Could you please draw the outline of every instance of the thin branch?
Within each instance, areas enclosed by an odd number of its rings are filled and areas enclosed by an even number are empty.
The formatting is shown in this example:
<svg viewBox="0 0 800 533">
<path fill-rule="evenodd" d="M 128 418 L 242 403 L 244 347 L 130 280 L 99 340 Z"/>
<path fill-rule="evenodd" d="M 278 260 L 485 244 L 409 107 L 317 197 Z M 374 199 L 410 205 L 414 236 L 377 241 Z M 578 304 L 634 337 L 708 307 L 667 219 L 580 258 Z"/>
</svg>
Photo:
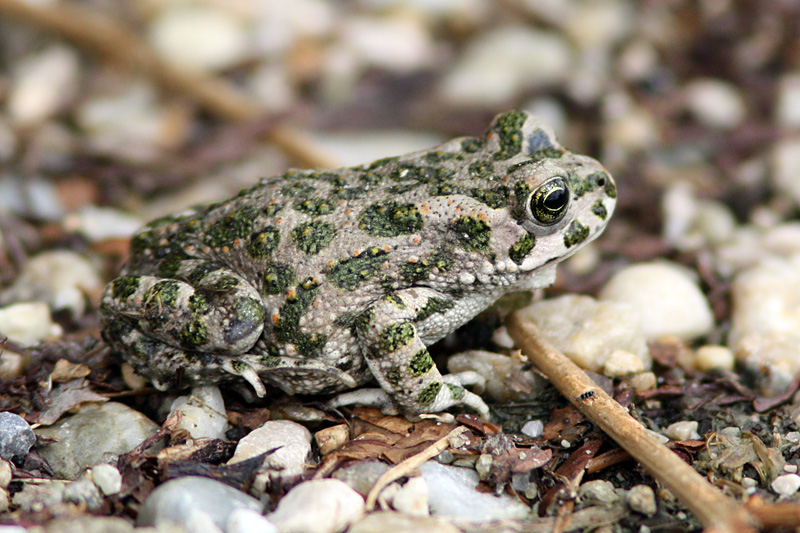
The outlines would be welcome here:
<svg viewBox="0 0 800 533">
<path fill-rule="evenodd" d="M 128 69 L 151 79 L 165 90 L 180 93 L 222 119 L 234 122 L 240 122 L 257 119 L 262 113 L 259 103 L 223 79 L 176 68 L 162 59 L 132 31 L 119 22 L 96 11 L 88 11 L 73 4 L 61 3 L 40 8 L 21 0 L 0 0 L 0 14 L 57 35 L 90 52 L 101 56 Z M 309 142 L 290 129 L 279 125 L 267 133 L 267 139 L 301 164 L 313 167 L 334 167 L 338 165 L 326 156 L 311 148 Z"/>
<path fill-rule="evenodd" d="M 463 433 L 469 429 L 463 426 L 459 426 L 450 431 L 450 432 L 419 453 L 408 458 L 391 468 L 380 476 L 369 492 L 366 501 L 366 507 L 367 511 L 371 511 L 374 507 L 381 492 L 385 487 L 394 481 L 406 475 L 443 451 L 450 447 L 452 439 Z"/>
<path fill-rule="evenodd" d="M 690 466 L 656 439 L 619 404 L 615 401 L 587 376 L 578 366 L 552 346 L 535 326 L 516 313 L 509 317 L 506 323 L 509 332 L 517 344 L 529 358 L 548 378 L 554 386 L 586 416 L 640 463 L 690 510 L 707 530 L 722 533 L 742 533 L 754 531 L 750 515 L 744 508 L 727 497 Z"/>
</svg>

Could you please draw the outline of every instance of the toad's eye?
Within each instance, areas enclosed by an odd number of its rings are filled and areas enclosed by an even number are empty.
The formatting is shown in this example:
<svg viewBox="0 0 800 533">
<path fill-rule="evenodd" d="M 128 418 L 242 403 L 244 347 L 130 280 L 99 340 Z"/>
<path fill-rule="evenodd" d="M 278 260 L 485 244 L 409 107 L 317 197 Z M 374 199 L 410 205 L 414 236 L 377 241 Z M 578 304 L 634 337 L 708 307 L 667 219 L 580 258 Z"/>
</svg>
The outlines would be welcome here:
<svg viewBox="0 0 800 533">
<path fill-rule="evenodd" d="M 530 213 L 537 222 L 543 225 L 552 225 L 561 220 L 566 213 L 569 201 L 569 191 L 566 180 L 560 177 L 554 177 L 537 188 L 530 197 L 529 204 Z"/>
</svg>

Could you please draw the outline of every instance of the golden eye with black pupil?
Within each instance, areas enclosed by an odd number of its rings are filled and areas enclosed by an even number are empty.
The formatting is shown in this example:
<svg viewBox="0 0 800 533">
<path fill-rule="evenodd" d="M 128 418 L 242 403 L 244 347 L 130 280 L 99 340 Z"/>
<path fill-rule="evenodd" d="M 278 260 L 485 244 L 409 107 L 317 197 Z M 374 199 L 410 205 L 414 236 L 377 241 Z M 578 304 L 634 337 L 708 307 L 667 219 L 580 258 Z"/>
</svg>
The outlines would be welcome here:
<svg viewBox="0 0 800 533">
<path fill-rule="evenodd" d="M 560 177 L 556 177 L 549 180 L 536 189 L 531 196 L 529 202 L 530 212 L 536 221 L 543 225 L 551 225 L 556 223 L 561 220 L 566 213 L 569 200 L 569 191 L 566 180 Z"/>
</svg>

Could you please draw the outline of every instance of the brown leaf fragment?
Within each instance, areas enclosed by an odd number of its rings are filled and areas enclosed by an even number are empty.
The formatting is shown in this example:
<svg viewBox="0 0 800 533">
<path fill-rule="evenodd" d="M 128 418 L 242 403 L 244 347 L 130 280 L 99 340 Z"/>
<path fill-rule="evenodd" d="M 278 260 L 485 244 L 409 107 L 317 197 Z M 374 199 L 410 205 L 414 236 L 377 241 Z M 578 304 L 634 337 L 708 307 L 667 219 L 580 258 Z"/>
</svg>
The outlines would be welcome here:
<svg viewBox="0 0 800 533">
<path fill-rule="evenodd" d="M 55 382 L 61 383 L 65 383 L 74 379 L 87 377 L 91 373 L 91 369 L 87 365 L 72 363 L 64 359 L 59 359 L 56 363 L 53 370 L 50 375 L 50 379 Z"/>
<path fill-rule="evenodd" d="M 778 396 L 768 398 L 759 396 L 753 400 L 753 405 L 755 410 L 760 413 L 765 412 L 791 400 L 800 385 L 800 377 L 798 377 L 789 385 L 788 389 Z"/>
<path fill-rule="evenodd" d="M 481 447 L 482 454 L 478 461 L 484 465 L 479 471 L 482 480 L 494 487 L 497 492 L 510 482 L 514 474 L 529 472 L 545 465 L 552 457 L 552 449 L 543 450 L 535 447 L 527 448 L 517 448 L 507 434 L 502 433 L 486 438 Z"/>
<path fill-rule="evenodd" d="M 551 514 L 560 503 L 574 499 L 589 462 L 595 455 L 605 441 L 604 437 L 597 436 L 589 439 L 560 465 L 553 474 L 558 481 L 543 496 L 540 508 L 540 516 Z"/>
<path fill-rule="evenodd" d="M 544 428 L 542 436 L 548 441 L 563 440 L 570 442 L 574 442 L 581 435 L 585 432 L 585 428 L 577 429 L 577 425 L 585 421 L 585 418 L 574 406 L 570 405 L 563 408 L 556 408 L 551 411 L 550 419 Z"/>
<path fill-rule="evenodd" d="M 248 432 L 260 427 L 266 422 L 270 420 L 270 409 L 263 407 L 245 411 L 226 410 L 226 414 L 231 424 L 247 430 Z"/>
<path fill-rule="evenodd" d="M 45 425 L 51 425 L 60 419 L 63 414 L 77 407 L 86 402 L 104 402 L 108 399 L 91 390 L 89 383 L 86 379 L 78 378 L 58 386 L 49 394 L 49 404 L 47 408 L 40 413 L 36 422 Z"/>
</svg>

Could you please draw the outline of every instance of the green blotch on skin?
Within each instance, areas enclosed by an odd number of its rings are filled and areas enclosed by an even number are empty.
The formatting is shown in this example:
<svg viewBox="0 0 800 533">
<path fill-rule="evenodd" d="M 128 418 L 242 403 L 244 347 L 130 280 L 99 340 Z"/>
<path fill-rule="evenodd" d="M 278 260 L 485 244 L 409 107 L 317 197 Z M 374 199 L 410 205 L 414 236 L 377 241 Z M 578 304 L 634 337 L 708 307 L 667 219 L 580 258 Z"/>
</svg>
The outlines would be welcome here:
<svg viewBox="0 0 800 533">
<path fill-rule="evenodd" d="M 307 198 L 295 201 L 292 205 L 293 208 L 298 211 L 313 216 L 320 216 L 329 214 L 335 210 L 334 206 L 327 200 L 320 198 Z"/>
<path fill-rule="evenodd" d="M 219 263 L 208 261 L 204 261 L 197 265 L 186 277 L 186 278 L 191 284 L 196 285 L 200 283 L 207 275 L 225 268 L 225 266 Z"/>
<path fill-rule="evenodd" d="M 415 321 L 419 322 L 426 319 L 434 314 L 441 314 L 453 308 L 455 305 L 454 301 L 434 297 L 429 299 L 426 303 L 424 307 L 422 307 L 415 317 Z"/>
<path fill-rule="evenodd" d="M 204 315 L 208 314 L 212 310 L 205 296 L 200 293 L 196 292 L 188 297 L 188 301 L 189 309 L 193 315 Z"/>
<path fill-rule="evenodd" d="M 418 377 L 428 372 L 434 365 L 433 359 L 427 349 L 424 348 L 413 355 L 409 363 L 408 368 L 409 372 L 412 377 Z"/>
<path fill-rule="evenodd" d="M 589 228 L 575 219 L 564 232 L 564 243 L 567 248 L 580 244 L 589 236 Z"/>
<path fill-rule="evenodd" d="M 352 290 L 358 287 L 365 281 L 375 276 L 380 270 L 384 262 L 388 252 L 377 248 L 373 248 L 363 252 L 357 256 L 351 257 L 338 262 L 332 267 L 327 277 L 331 283 L 341 288 Z"/>
<path fill-rule="evenodd" d="M 162 280 L 153 285 L 145 298 L 145 301 L 150 301 L 157 305 L 168 307 L 175 307 L 180 287 L 180 282 L 173 280 Z"/>
<path fill-rule="evenodd" d="M 423 157 L 423 159 L 431 163 L 437 163 L 454 159 L 454 158 L 458 158 L 462 155 L 456 152 L 452 152 L 437 150 L 426 153 Z"/>
<path fill-rule="evenodd" d="M 469 137 L 461 140 L 461 150 L 466 153 L 474 153 L 480 150 L 483 146 L 483 140 L 473 137 Z"/>
<path fill-rule="evenodd" d="M 327 342 L 327 336 L 320 334 L 308 334 L 302 331 L 299 326 L 300 319 L 306 314 L 316 298 L 319 287 L 319 282 L 312 278 L 308 278 L 295 289 L 294 293 L 287 297 L 285 303 L 280 307 L 278 319 L 273 326 L 275 339 L 279 342 L 294 344 L 299 353 L 308 357 L 317 356 L 324 348 Z"/>
<path fill-rule="evenodd" d="M 293 267 L 287 264 L 277 263 L 272 263 L 265 266 L 263 277 L 263 292 L 272 295 L 276 295 L 284 292 L 295 280 L 295 273 Z"/>
<path fill-rule="evenodd" d="M 194 349 L 206 343 L 209 338 L 209 333 L 205 324 L 199 319 L 195 318 L 195 319 L 187 323 L 181 331 L 180 334 L 180 339 L 181 345 L 189 349 Z"/>
<path fill-rule="evenodd" d="M 269 202 L 266 207 L 262 208 L 262 213 L 267 217 L 272 217 L 282 210 L 284 206 L 277 202 Z"/>
<path fill-rule="evenodd" d="M 454 262 L 450 253 L 444 249 L 438 249 L 428 257 L 412 262 L 410 261 L 400 265 L 399 270 L 401 278 L 406 282 L 410 284 L 429 279 L 430 274 L 436 269 L 440 272 L 445 272 L 451 268 Z"/>
<path fill-rule="evenodd" d="M 272 226 L 267 226 L 262 230 L 253 234 L 247 248 L 248 252 L 253 258 L 260 259 L 267 257 L 278 248 L 280 241 L 280 233 L 278 229 Z"/>
<path fill-rule="evenodd" d="M 423 406 L 427 406 L 433 403 L 441 388 L 442 384 L 441 382 L 434 382 L 429 385 L 418 395 L 417 399 L 417 403 Z"/>
<path fill-rule="evenodd" d="M 395 181 L 406 182 L 410 181 L 420 183 L 434 183 L 448 180 L 454 176 L 455 172 L 451 169 L 438 166 L 418 166 L 409 164 L 405 164 L 400 166 L 391 173 L 391 178 Z"/>
<path fill-rule="evenodd" d="M 428 186 L 428 194 L 431 196 L 449 196 L 461 193 L 460 192 L 460 188 L 450 183 L 436 183 Z"/>
<path fill-rule="evenodd" d="M 359 228 L 372 236 L 387 237 L 392 237 L 411 234 L 420 231 L 424 225 L 423 218 L 415 204 L 402 204 L 391 201 L 381 204 L 374 204 L 365 209 L 359 216 Z"/>
<path fill-rule="evenodd" d="M 511 215 L 516 221 L 520 222 L 526 219 L 528 215 L 527 212 L 527 201 L 532 192 L 531 186 L 524 182 L 518 182 L 514 187 L 514 193 L 513 191 L 514 201 L 511 210 Z"/>
<path fill-rule="evenodd" d="M 213 248 L 221 248 L 227 246 L 232 246 L 234 240 L 249 237 L 252 232 L 255 216 L 253 209 L 238 209 L 227 214 L 220 219 L 208 228 L 203 238 L 204 242 Z"/>
<path fill-rule="evenodd" d="M 259 359 L 259 363 L 263 366 L 267 368 L 275 368 L 279 366 L 282 360 L 282 358 L 278 356 L 263 356 Z"/>
<path fill-rule="evenodd" d="M 216 279 L 207 284 L 204 288 L 219 293 L 229 292 L 237 289 L 241 286 L 242 282 L 238 277 L 227 274 L 222 274 Z"/>
<path fill-rule="evenodd" d="M 141 277 L 137 276 L 122 276 L 115 279 L 112 283 L 112 297 L 116 300 L 125 300 L 134 294 L 139 289 Z"/>
<path fill-rule="evenodd" d="M 383 297 L 383 301 L 389 303 L 398 309 L 403 310 L 407 307 L 404 301 L 400 298 L 393 294 L 389 294 Z"/>
<path fill-rule="evenodd" d="M 408 322 L 396 324 L 388 326 L 381 335 L 380 344 L 381 352 L 385 354 L 392 353 L 413 341 L 416 336 L 416 329 L 414 325 Z"/>
<path fill-rule="evenodd" d="M 457 239 L 460 246 L 467 251 L 480 252 L 484 252 L 489 250 L 491 238 L 491 229 L 485 221 L 477 217 L 469 216 L 461 216 L 452 221 L 452 229 Z"/>
<path fill-rule="evenodd" d="M 237 301 L 234 310 L 234 316 L 236 321 L 240 323 L 244 323 L 256 325 L 263 323 L 266 317 L 266 311 L 261 301 L 251 298 L 242 298 Z"/>
<path fill-rule="evenodd" d="M 538 161 L 547 158 L 557 159 L 563 156 L 567 152 L 563 148 L 557 147 L 547 132 L 541 129 L 537 129 L 529 135 L 526 140 L 528 153 L 534 161 Z"/>
<path fill-rule="evenodd" d="M 495 188 L 473 188 L 468 192 L 469 196 L 476 199 L 491 208 L 496 209 L 504 207 L 508 205 L 509 195 L 509 190 L 505 187 L 499 187 Z"/>
<path fill-rule="evenodd" d="M 388 383 L 394 386 L 396 386 L 401 382 L 402 378 L 402 373 L 397 369 L 391 369 L 385 374 L 385 378 Z"/>
<path fill-rule="evenodd" d="M 498 117 L 490 128 L 490 131 L 496 132 L 499 137 L 500 148 L 494 155 L 494 160 L 506 160 L 521 152 L 522 148 L 523 136 L 522 128 L 524 124 L 526 117 L 525 113 L 518 111 L 513 111 L 502 114 Z"/>
<path fill-rule="evenodd" d="M 598 199 L 594 204 L 592 208 L 592 213 L 599 217 L 602 220 L 606 220 L 608 213 L 603 201 Z"/>
<path fill-rule="evenodd" d="M 471 164 L 468 168 L 470 177 L 475 178 L 485 178 L 491 175 L 494 171 L 494 164 L 490 161 L 478 161 Z"/>
<path fill-rule="evenodd" d="M 157 241 L 157 237 L 154 231 L 146 231 L 136 235 L 131 239 L 130 248 L 132 257 L 142 256 L 147 249 L 155 248 Z"/>
<path fill-rule="evenodd" d="M 314 255 L 318 253 L 328 246 L 335 237 L 337 233 L 335 226 L 329 223 L 321 221 L 313 221 L 308 223 L 302 224 L 294 228 L 291 233 L 292 239 L 296 247 L 307 255 Z"/>
<path fill-rule="evenodd" d="M 447 383 L 446 385 L 448 388 L 452 398 L 456 401 L 461 401 L 464 397 L 466 392 L 464 388 L 460 386 L 453 384 Z"/>
<path fill-rule="evenodd" d="M 617 191 L 615 186 L 613 182 L 609 179 L 606 182 L 604 189 L 605 194 L 610 198 L 615 199 L 617 198 Z"/>
<path fill-rule="evenodd" d="M 535 247 L 535 236 L 526 232 L 509 250 L 509 258 L 517 264 L 521 265 L 525 259 Z"/>
</svg>

